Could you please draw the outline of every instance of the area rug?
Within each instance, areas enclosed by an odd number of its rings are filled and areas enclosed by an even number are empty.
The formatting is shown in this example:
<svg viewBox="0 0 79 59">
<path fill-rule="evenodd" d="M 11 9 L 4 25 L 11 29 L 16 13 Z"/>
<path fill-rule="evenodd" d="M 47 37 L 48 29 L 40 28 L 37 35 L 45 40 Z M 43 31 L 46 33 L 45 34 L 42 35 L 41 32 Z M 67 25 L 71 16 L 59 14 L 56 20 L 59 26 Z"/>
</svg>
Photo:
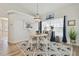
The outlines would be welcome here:
<svg viewBox="0 0 79 59">
<path fill-rule="evenodd" d="M 18 43 L 17 42 L 17 47 L 23 52 L 25 56 L 71 56 L 72 54 L 72 47 L 70 46 L 64 45 L 60 43 L 51 42 L 47 45 L 49 46 L 44 45 L 40 44 L 39 49 L 35 49 L 37 46 L 37 44 L 32 44 L 32 45 L 27 41 L 23 41 Z M 42 45 L 42 47 L 40 46 Z"/>
</svg>

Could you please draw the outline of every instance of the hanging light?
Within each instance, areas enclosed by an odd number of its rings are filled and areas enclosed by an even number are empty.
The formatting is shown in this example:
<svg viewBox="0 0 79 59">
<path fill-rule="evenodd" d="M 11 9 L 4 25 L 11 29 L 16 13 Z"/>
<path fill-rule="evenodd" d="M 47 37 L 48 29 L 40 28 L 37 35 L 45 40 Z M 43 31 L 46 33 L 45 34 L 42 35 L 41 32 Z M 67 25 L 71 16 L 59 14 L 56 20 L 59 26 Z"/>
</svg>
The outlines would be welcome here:
<svg viewBox="0 0 79 59">
<path fill-rule="evenodd" d="M 36 15 L 34 16 L 34 20 L 38 22 L 42 21 L 41 20 L 41 18 L 39 14 L 38 7 L 38 3 L 37 3 L 36 7 L 37 11 L 36 9 Z"/>
</svg>

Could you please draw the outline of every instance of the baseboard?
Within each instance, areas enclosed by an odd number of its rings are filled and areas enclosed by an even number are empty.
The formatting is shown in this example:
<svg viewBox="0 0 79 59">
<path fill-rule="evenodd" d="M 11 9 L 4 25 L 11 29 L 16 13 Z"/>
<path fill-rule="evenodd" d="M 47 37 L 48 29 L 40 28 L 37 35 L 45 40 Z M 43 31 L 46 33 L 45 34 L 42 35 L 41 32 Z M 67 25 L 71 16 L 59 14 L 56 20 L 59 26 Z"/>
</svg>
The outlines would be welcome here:
<svg viewBox="0 0 79 59">
<path fill-rule="evenodd" d="M 14 41 L 10 41 L 9 39 L 8 44 L 13 44 L 11 45 L 16 44 L 19 42 L 26 41 L 28 40 L 24 40 Z"/>
<path fill-rule="evenodd" d="M 16 45 L 17 43 L 8 42 L 8 44 L 12 45 Z"/>
</svg>

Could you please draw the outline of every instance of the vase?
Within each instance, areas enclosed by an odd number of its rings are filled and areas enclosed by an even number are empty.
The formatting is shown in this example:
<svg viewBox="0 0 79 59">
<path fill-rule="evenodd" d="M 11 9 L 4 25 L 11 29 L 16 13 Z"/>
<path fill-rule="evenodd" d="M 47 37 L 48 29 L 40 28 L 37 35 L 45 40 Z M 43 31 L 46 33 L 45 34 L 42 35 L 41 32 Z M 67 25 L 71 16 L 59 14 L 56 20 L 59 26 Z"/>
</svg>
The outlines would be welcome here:
<svg viewBox="0 0 79 59">
<path fill-rule="evenodd" d="M 56 42 L 55 37 L 55 32 L 53 31 L 52 30 L 51 35 L 50 41 L 52 42 Z"/>
<path fill-rule="evenodd" d="M 66 33 L 66 16 L 64 16 L 63 27 L 63 37 L 62 42 L 66 43 L 67 42 Z"/>
<path fill-rule="evenodd" d="M 71 38 L 70 42 L 72 43 L 76 43 L 76 40 L 72 40 Z"/>
<path fill-rule="evenodd" d="M 39 28 L 39 33 L 42 33 L 42 21 L 40 21 L 38 26 Z"/>
</svg>

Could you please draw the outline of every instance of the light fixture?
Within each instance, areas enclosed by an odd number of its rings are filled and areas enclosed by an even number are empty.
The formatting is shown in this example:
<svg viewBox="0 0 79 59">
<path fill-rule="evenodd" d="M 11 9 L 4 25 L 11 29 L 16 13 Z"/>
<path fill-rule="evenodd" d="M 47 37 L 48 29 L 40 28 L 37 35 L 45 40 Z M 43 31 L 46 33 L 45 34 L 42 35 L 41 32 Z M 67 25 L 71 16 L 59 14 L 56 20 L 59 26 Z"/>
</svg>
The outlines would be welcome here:
<svg viewBox="0 0 79 59">
<path fill-rule="evenodd" d="M 38 11 L 39 7 L 38 9 L 38 4 L 37 2 L 36 9 L 36 15 L 34 16 L 34 20 L 38 22 L 42 21 L 41 20 L 41 18 L 39 14 L 39 9 Z"/>
</svg>

